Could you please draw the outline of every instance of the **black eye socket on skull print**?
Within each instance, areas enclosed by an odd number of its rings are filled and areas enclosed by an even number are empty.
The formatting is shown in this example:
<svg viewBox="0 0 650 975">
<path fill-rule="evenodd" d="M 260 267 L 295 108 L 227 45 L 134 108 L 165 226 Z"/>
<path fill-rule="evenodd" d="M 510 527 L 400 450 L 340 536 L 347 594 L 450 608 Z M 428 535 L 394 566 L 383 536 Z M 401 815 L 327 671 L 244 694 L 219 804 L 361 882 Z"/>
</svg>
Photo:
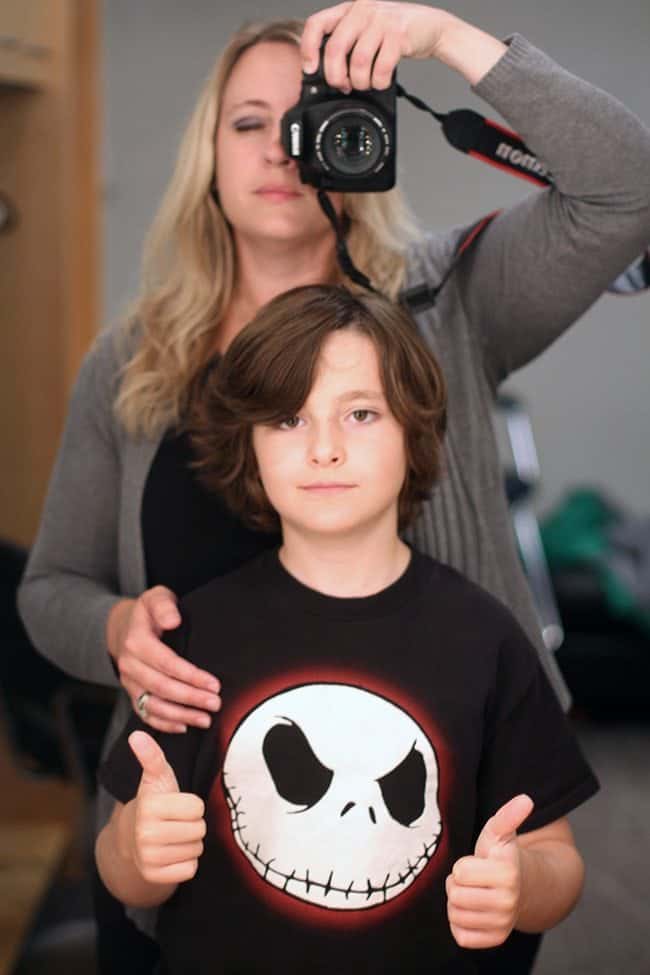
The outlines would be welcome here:
<svg viewBox="0 0 650 975">
<path fill-rule="evenodd" d="M 288 723 L 275 725 L 266 734 L 262 747 L 263 755 L 278 794 L 287 801 L 298 806 L 309 808 L 317 803 L 329 789 L 334 773 L 322 764 L 313 752 L 305 735 L 297 725 L 285 718 Z"/>
<path fill-rule="evenodd" d="M 330 787 L 334 773 L 319 761 L 301 729 L 294 723 L 285 718 L 288 723 L 275 725 L 266 734 L 262 747 L 263 755 L 278 794 L 292 804 L 308 809 L 320 801 Z M 413 744 L 408 754 L 396 767 L 377 780 L 386 807 L 392 818 L 403 826 L 408 826 L 419 818 L 425 809 L 426 765 L 422 755 Z"/>
<path fill-rule="evenodd" d="M 392 770 L 377 781 L 387 808 L 391 816 L 402 825 L 407 826 L 419 819 L 425 809 L 425 791 L 427 775 L 425 762 L 421 753 L 417 751 L 414 744 L 406 757 Z"/>
</svg>

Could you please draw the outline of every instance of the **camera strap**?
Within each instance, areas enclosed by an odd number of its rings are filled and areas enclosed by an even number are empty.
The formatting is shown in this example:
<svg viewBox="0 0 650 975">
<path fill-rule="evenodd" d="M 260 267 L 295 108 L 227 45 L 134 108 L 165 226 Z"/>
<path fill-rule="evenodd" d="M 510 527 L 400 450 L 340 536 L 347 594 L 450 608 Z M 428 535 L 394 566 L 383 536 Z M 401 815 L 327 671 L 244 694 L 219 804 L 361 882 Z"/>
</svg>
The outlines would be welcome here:
<svg viewBox="0 0 650 975">
<path fill-rule="evenodd" d="M 398 299 L 413 315 L 433 306 L 439 293 L 456 267 L 466 251 L 500 211 L 497 210 L 477 221 L 459 241 L 452 260 L 438 285 L 433 287 L 426 284 L 418 285 L 400 292 Z M 377 293 L 369 278 L 354 265 L 348 251 L 344 235 L 344 229 L 326 192 L 321 188 L 317 192 L 319 202 L 335 233 L 337 258 L 342 271 L 357 284 L 369 291 Z"/>
<path fill-rule="evenodd" d="M 470 109 L 459 109 L 443 114 L 435 111 L 421 99 L 407 92 L 401 85 L 397 84 L 396 89 L 398 95 L 406 99 L 417 108 L 430 114 L 441 124 L 443 133 L 450 145 L 462 152 L 541 187 L 553 185 L 552 177 L 547 169 L 528 148 L 520 137 L 512 131 Z"/>
<path fill-rule="evenodd" d="M 471 156 L 528 181 L 539 187 L 544 187 L 554 184 L 551 175 L 533 154 L 517 134 L 495 122 L 470 109 L 458 109 L 444 114 L 437 112 L 421 99 L 407 92 L 401 85 L 396 84 L 396 93 L 406 99 L 417 108 L 430 114 L 441 124 L 443 133 L 451 146 Z M 438 285 L 434 287 L 424 284 L 409 289 L 401 293 L 400 300 L 413 313 L 421 312 L 434 305 L 438 295 L 457 266 L 466 251 L 500 211 L 495 211 L 475 223 L 460 241 L 450 264 Z"/>
<path fill-rule="evenodd" d="M 344 229 L 339 220 L 336 212 L 327 193 L 320 187 L 317 192 L 317 196 L 322 209 L 332 225 L 336 239 L 336 252 L 339 265 L 345 274 L 356 283 L 367 290 L 376 293 L 377 289 L 372 284 L 369 278 L 358 269 L 353 263 L 347 248 L 344 233 Z"/>
<path fill-rule="evenodd" d="M 399 295 L 399 300 L 413 315 L 423 311 L 434 305 L 438 295 L 465 253 L 474 242 L 500 212 L 496 210 L 482 218 L 473 225 L 469 229 L 457 244 L 452 260 L 439 283 L 433 287 L 425 283 L 402 291 Z"/>
<path fill-rule="evenodd" d="M 471 156 L 542 187 L 552 185 L 552 177 L 517 134 L 469 109 L 458 109 L 444 114 L 437 112 L 419 98 L 407 92 L 401 85 L 396 84 L 396 92 L 417 108 L 433 116 L 441 125 L 443 133 L 451 146 Z M 453 259 L 440 282 L 434 287 L 424 284 L 408 289 L 400 294 L 400 301 L 414 314 L 433 306 L 438 295 L 469 246 L 489 224 L 496 212 L 477 222 L 460 242 Z M 351 280 L 370 291 L 376 291 L 368 277 L 355 266 L 348 252 L 343 228 L 327 193 L 321 187 L 317 194 L 320 205 L 332 225 L 336 238 L 337 259 L 342 270 Z"/>
<path fill-rule="evenodd" d="M 444 113 L 437 112 L 421 99 L 407 92 L 400 84 L 396 84 L 396 93 L 407 100 L 417 108 L 433 116 L 440 124 L 445 137 L 451 146 L 479 160 L 541 187 L 554 186 L 554 178 L 516 133 L 470 109 L 459 109 Z M 497 211 L 477 222 L 460 242 L 451 263 L 436 287 L 424 284 L 402 291 L 398 299 L 414 314 L 433 306 L 439 293 L 457 266 L 466 250 L 496 216 Z M 318 199 L 335 232 L 337 256 L 341 269 L 351 280 L 370 291 L 376 291 L 368 277 L 356 268 L 348 252 L 343 228 L 326 192 L 319 188 Z M 650 287 L 650 248 L 610 285 L 609 291 L 616 294 L 635 293 Z"/>
<path fill-rule="evenodd" d="M 445 114 L 436 112 L 420 98 L 409 93 L 400 85 L 396 83 L 396 93 L 407 100 L 417 108 L 430 114 L 441 124 L 442 130 L 449 144 L 453 147 L 473 157 L 543 188 L 554 185 L 553 177 L 516 133 L 470 109 L 454 110 Z M 635 294 L 650 288 L 650 247 L 606 289 L 611 294 Z M 495 213 L 471 228 L 465 241 L 437 288 L 429 288 L 425 285 L 407 291 L 409 307 L 414 302 L 420 311 L 432 306 L 438 293 L 456 265 L 464 250 L 489 222 Z"/>
</svg>

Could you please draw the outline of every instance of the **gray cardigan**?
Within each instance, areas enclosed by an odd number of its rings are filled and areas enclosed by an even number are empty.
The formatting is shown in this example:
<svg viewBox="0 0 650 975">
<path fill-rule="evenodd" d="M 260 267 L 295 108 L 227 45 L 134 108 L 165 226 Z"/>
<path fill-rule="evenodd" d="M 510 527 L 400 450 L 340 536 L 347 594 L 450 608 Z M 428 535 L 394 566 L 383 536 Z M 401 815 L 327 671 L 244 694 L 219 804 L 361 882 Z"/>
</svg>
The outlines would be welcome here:
<svg viewBox="0 0 650 975">
<path fill-rule="evenodd" d="M 555 175 L 556 189 L 536 191 L 499 215 L 467 254 L 443 290 L 436 307 L 418 316 L 418 326 L 443 365 L 450 389 L 446 473 L 409 536 L 415 546 L 462 571 L 508 604 L 539 648 L 541 659 L 565 705 L 568 696 L 555 664 L 541 643 L 535 613 L 515 548 L 491 418 L 497 385 L 513 370 L 530 361 L 577 319 L 650 241 L 650 132 L 614 98 L 566 72 L 516 34 L 506 53 L 474 90 L 502 115 Z M 19 608 L 35 646 L 76 678 L 113 685 L 117 680 L 107 652 L 105 630 L 108 612 L 121 596 L 136 596 L 146 588 L 140 515 L 143 486 L 160 441 L 127 437 L 112 412 L 120 361 L 113 329 L 103 332 L 88 355 L 78 377 L 39 532 L 19 594 Z M 440 281 L 464 229 L 428 236 L 425 245 L 414 248 L 409 260 L 409 284 Z M 108 739 L 112 740 L 128 714 L 129 700 L 122 694 Z M 609 144 L 616 147 L 616 156 L 595 149 Z"/>
</svg>

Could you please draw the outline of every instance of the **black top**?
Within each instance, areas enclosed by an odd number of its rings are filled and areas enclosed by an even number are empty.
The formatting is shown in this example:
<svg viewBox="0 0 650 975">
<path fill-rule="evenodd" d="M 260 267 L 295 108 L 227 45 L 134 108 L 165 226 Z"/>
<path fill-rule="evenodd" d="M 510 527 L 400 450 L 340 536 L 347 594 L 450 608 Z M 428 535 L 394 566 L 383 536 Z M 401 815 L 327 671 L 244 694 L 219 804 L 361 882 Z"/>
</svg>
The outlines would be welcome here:
<svg viewBox="0 0 650 975">
<path fill-rule="evenodd" d="M 163 438 L 151 466 L 143 492 L 141 518 L 147 586 L 165 585 L 181 596 L 214 578 L 237 568 L 267 549 L 277 547 L 280 535 L 258 532 L 248 528 L 229 510 L 221 499 L 202 485 L 192 464 L 195 460 L 187 433 L 171 431 Z"/>
<path fill-rule="evenodd" d="M 206 798 L 207 837 L 197 874 L 159 910 L 158 931 L 165 973 L 267 973 L 446 973 L 473 973 L 476 954 L 457 948 L 446 920 L 445 879 L 456 859 L 470 853 L 485 821 L 512 796 L 526 791 L 536 804 L 524 831 L 557 820 L 598 788 L 523 631 L 499 602 L 453 570 L 415 552 L 402 578 L 375 596 L 347 599 L 326 596 L 307 588 L 285 571 L 275 552 L 267 552 L 233 574 L 212 581 L 181 601 L 182 625 L 168 637 L 173 648 L 223 680 L 223 707 L 209 731 L 190 729 L 185 735 L 156 734 L 182 787 Z M 141 774 L 125 737 L 142 723 L 134 715 L 100 772 L 101 782 L 122 803 L 134 797 Z"/>
</svg>

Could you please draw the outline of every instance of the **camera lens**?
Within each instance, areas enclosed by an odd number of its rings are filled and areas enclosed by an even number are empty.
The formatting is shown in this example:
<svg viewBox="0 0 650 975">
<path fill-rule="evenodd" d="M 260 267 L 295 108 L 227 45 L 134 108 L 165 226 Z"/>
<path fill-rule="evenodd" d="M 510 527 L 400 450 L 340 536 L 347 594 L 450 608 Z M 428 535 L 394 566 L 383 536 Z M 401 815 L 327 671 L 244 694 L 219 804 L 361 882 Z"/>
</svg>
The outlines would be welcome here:
<svg viewBox="0 0 650 975">
<path fill-rule="evenodd" d="M 321 126 L 316 136 L 315 145 L 316 152 L 324 168 L 332 172 L 347 176 L 363 176 L 375 172 L 382 167 L 390 148 L 390 137 L 386 126 L 378 116 L 364 109 L 347 109 L 331 115 Z"/>
</svg>

